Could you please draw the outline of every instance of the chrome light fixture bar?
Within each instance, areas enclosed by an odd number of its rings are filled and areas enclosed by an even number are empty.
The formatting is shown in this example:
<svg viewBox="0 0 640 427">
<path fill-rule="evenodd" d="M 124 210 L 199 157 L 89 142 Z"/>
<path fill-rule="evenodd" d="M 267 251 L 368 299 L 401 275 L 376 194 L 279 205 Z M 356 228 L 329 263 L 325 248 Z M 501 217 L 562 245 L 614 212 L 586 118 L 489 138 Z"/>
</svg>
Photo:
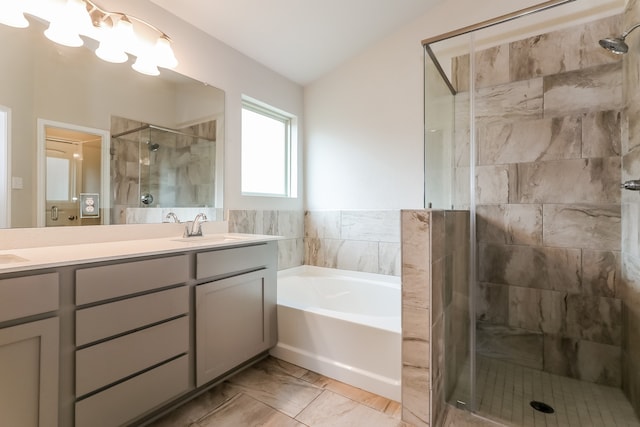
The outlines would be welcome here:
<svg viewBox="0 0 640 427">
<path fill-rule="evenodd" d="M 49 22 L 49 26 L 44 32 L 46 37 L 58 44 L 74 47 L 82 46 L 84 42 L 80 35 L 99 41 L 99 45 L 95 52 L 100 59 L 115 63 L 127 62 L 130 54 L 137 58 L 131 68 L 141 73 L 149 75 L 159 75 L 158 67 L 167 68 L 175 68 L 178 62 L 171 46 L 172 42 L 168 35 L 144 20 L 124 13 L 105 10 L 91 0 L 3 0 L 0 4 L 0 23 L 19 28 L 27 27 L 29 23 L 24 15 L 29 14 Z"/>
</svg>

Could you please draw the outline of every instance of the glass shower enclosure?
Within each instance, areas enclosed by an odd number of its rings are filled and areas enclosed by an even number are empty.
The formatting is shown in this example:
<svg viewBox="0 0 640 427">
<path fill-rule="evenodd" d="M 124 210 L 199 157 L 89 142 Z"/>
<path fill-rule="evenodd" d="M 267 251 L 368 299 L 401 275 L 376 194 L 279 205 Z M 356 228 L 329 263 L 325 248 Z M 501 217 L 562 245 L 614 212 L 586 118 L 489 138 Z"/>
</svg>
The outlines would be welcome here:
<svg viewBox="0 0 640 427">
<path fill-rule="evenodd" d="M 216 120 L 210 121 L 179 129 L 173 129 L 114 117 L 114 127 L 127 129 L 112 134 L 111 152 L 112 223 L 132 223 L 161 222 L 169 212 L 190 217 L 204 211 L 209 219 L 215 219 L 216 181 Z"/>
<path fill-rule="evenodd" d="M 640 174 L 636 109 L 640 109 L 640 83 L 637 71 L 640 61 L 640 39 L 629 36 L 629 55 L 616 55 L 600 47 L 599 39 L 618 37 L 640 21 L 640 2 L 635 1 L 590 5 L 569 1 L 548 1 L 528 9 L 425 41 L 425 208 L 469 210 L 471 231 L 468 311 L 445 311 L 445 401 L 511 425 L 640 425 L 636 413 L 640 413 L 640 346 L 638 297 L 640 293 L 638 220 L 640 199 L 620 190 L 620 183 Z M 461 334 L 470 348 L 467 353 L 459 352 Z M 468 332 L 460 315 L 468 315 Z"/>
</svg>

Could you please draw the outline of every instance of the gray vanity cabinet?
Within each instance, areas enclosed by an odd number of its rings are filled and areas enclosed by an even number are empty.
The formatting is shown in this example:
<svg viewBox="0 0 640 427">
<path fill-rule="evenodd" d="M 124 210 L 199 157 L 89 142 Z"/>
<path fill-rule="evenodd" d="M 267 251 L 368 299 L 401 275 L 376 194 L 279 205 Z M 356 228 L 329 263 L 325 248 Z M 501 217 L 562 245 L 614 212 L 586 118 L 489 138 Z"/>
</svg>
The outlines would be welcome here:
<svg viewBox="0 0 640 427">
<path fill-rule="evenodd" d="M 240 245 L 183 249 L 179 251 L 77 264 L 67 263 L 41 270 L 36 269 L 0 274 L 0 426 L 41 427 L 104 427 L 146 424 L 160 413 L 198 395 L 277 343 L 276 305 L 277 241 L 261 240 Z"/>
<path fill-rule="evenodd" d="M 188 363 L 189 343 L 189 290 L 185 282 L 189 281 L 188 255 L 166 257 L 76 270 L 76 313 L 75 392 L 75 426 L 115 426 L 122 425 L 187 391 L 189 387 Z"/>
<path fill-rule="evenodd" d="M 195 296 L 196 326 L 196 386 L 202 386 L 237 366 L 275 345 L 277 340 L 276 303 L 277 250 L 275 241 L 254 246 L 216 251 L 205 252 L 197 254 L 197 275 L 199 279 L 208 278 L 212 280 L 196 286 Z"/>
<path fill-rule="evenodd" d="M 45 427 L 58 425 L 59 336 L 59 320 L 55 313 L 59 306 L 59 281 L 57 272 L 31 276 L 0 279 L 0 425 L 5 426 Z"/>
</svg>

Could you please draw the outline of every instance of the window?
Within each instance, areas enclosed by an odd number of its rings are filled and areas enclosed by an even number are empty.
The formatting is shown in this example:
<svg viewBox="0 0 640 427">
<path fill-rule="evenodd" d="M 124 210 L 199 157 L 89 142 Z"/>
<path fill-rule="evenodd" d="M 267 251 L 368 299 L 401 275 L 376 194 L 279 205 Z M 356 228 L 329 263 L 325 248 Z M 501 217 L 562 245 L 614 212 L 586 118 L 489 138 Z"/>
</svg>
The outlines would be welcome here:
<svg viewBox="0 0 640 427">
<path fill-rule="evenodd" d="M 71 177 L 71 169 L 70 160 L 62 157 L 51 157 L 47 156 L 46 161 L 46 199 L 49 201 L 70 201 Z"/>
<path fill-rule="evenodd" d="M 268 106 L 253 101 L 243 100 L 242 118 L 241 186 L 243 195 L 286 197 L 296 197 L 295 184 L 295 144 L 292 144 L 292 127 L 293 118 Z"/>
</svg>

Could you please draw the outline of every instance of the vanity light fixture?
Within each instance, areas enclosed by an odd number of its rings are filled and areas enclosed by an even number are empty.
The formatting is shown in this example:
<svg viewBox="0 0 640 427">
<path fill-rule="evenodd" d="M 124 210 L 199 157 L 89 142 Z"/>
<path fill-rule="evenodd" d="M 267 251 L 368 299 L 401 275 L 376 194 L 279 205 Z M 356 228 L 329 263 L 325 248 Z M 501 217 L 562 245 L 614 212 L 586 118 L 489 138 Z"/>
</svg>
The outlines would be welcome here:
<svg viewBox="0 0 640 427">
<path fill-rule="evenodd" d="M 95 53 L 99 58 L 108 62 L 117 63 L 121 63 L 126 62 L 129 58 L 126 52 L 126 48 L 127 42 L 135 37 L 132 24 L 125 16 L 121 16 L 115 23 L 112 23 L 111 27 L 105 25 L 103 21 L 99 24 L 100 39 L 100 43 Z"/>
<path fill-rule="evenodd" d="M 99 45 L 95 52 L 100 59 L 114 63 L 122 63 L 127 61 L 130 54 L 137 58 L 131 68 L 141 73 L 151 75 L 159 75 L 158 67 L 167 68 L 175 68 L 178 62 L 171 46 L 172 42 L 168 35 L 142 19 L 119 12 L 113 12 L 103 9 L 90 0 L 30 0 L 14 1 L 1 0 L 0 5 L 0 23 L 19 28 L 27 27 L 29 23 L 24 14 L 29 14 L 50 22 L 44 36 L 59 44 L 74 47 L 82 46 L 84 42 L 81 35 L 98 41 Z"/>
<path fill-rule="evenodd" d="M 24 14 L 23 6 L 21 2 L 8 1 L 0 2 L 0 23 L 9 26 L 17 28 L 24 28 L 28 27 L 29 23 Z"/>
<path fill-rule="evenodd" d="M 85 34 L 91 27 L 91 19 L 87 11 L 86 6 L 83 0 L 68 0 L 63 4 L 56 4 L 53 10 L 54 14 L 48 28 L 44 33 L 49 40 L 62 45 L 72 47 L 78 47 L 83 45 L 84 41 L 80 38 L 80 34 Z"/>
</svg>

